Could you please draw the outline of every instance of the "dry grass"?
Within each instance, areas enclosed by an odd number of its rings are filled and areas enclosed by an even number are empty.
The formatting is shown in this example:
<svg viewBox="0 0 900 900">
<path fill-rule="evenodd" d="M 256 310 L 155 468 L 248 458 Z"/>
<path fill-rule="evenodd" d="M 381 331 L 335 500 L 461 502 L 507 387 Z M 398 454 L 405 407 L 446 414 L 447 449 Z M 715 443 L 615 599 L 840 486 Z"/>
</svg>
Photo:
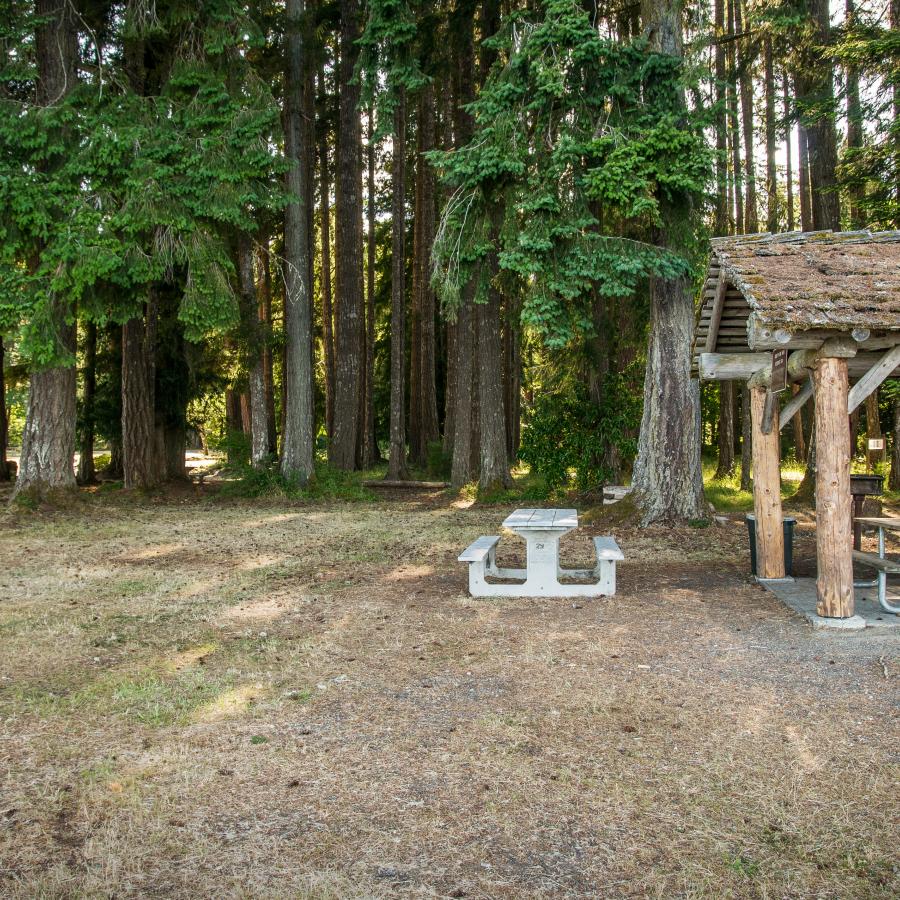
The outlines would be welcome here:
<svg viewBox="0 0 900 900">
<path fill-rule="evenodd" d="M 472 601 L 455 555 L 472 537 L 495 530 L 506 509 L 465 509 L 432 499 L 341 505 L 231 504 L 187 497 L 147 507 L 110 496 L 90 498 L 79 512 L 6 516 L 0 536 L 0 779 L 0 895 L 12 897 L 842 897 L 890 897 L 900 889 L 892 830 L 897 817 L 895 679 L 885 680 L 880 657 L 897 673 L 896 645 L 867 635 L 816 635 L 744 575 L 745 537 L 741 527 L 616 532 L 626 554 L 617 598 L 600 601 Z M 589 529 L 563 541 L 568 560 L 587 560 Z"/>
</svg>

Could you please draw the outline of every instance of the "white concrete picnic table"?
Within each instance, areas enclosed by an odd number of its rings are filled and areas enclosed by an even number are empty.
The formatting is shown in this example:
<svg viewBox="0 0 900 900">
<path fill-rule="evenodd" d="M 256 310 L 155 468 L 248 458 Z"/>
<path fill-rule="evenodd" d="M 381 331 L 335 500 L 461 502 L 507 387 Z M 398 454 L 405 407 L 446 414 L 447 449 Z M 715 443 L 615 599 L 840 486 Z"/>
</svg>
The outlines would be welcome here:
<svg viewBox="0 0 900 900">
<path fill-rule="evenodd" d="M 578 527 L 578 515 L 575 509 L 548 509 L 527 508 L 514 510 L 501 524 L 526 541 L 526 569 L 500 568 L 494 558 L 499 536 L 484 536 L 475 541 L 458 559 L 470 563 L 470 592 L 474 596 L 533 596 L 578 597 L 608 595 L 615 593 L 615 562 L 625 558 L 612 537 L 593 537 L 598 562 L 593 569 L 562 569 L 559 560 L 559 541 L 562 536 Z M 517 580 L 519 584 L 499 584 L 486 582 L 485 575 L 500 579 Z M 595 579 L 592 583 L 560 583 L 562 577 L 568 578 Z"/>
</svg>

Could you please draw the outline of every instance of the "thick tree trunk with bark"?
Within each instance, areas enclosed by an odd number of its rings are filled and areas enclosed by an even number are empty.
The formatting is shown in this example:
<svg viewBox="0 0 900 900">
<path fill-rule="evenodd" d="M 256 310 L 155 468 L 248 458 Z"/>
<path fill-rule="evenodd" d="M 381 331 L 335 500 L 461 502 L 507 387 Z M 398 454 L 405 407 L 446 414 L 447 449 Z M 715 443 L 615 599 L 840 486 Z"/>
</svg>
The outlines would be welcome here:
<svg viewBox="0 0 900 900">
<path fill-rule="evenodd" d="M 851 63 L 845 69 L 846 89 L 847 138 L 847 146 L 851 151 L 861 149 L 863 145 L 863 118 L 860 94 L 859 68 Z M 863 188 L 853 183 L 848 190 L 850 228 L 856 230 L 865 226 L 859 204 L 863 198 Z M 852 28 L 857 25 L 854 0 L 846 0 L 846 27 Z"/>
<path fill-rule="evenodd" d="M 783 114 L 785 125 L 786 162 L 786 190 L 787 212 L 787 230 L 792 232 L 795 228 L 795 218 L 793 172 L 792 147 L 792 129 L 791 108 L 789 92 L 789 82 L 786 73 L 783 78 Z"/>
<path fill-rule="evenodd" d="M 122 430 L 124 485 L 126 489 L 151 489 L 163 480 L 164 465 L 159 457 L 159 446 L 156 430 L 156 346 L 158 315 L 158 300 L 155 288 L 151 287 L 143 316 L 133 318 L 124 324 L 122 330 Z"/>
<path fill-rule="evenodd" d="M 333 324 L 334 320 L 332 299 L 330 194 L 331 186 L 329 171 L 328 142 L 328 131 L 323 124 L 319 138 L 320 213 L 320 231 L 322 282 L 322 304 L 325 375 L 326 435 L 331 438 L 333 427 L 335 380 L 335 353 Z M 325 95 L 324 67 L 320 67 L 318 77 L 320 94 Z"/>
<path fill-rule="evenodd" d="M 778 191 L 776 157 L 777 146 L 776 113 L 776 89 L 773 54 L 771 38 L 767 37 L 764 42 L 765 102 L 766 169 L 767 213 L 767 230 L 773 234 L 779 231 Z"/>
<path fill-rule="evenodd" d="M 416 197 L 417 220 L 415 224 L 413 256 L 413 313 L 414 321 L 410 399 L 410 458 L 416 465 L 423 466 L 428 462 L 428 446 L 439 439 L 436 386 L 435 296 L 430 281 L 430 261 L 435 229 L 435 195 L 434 172 L 424 154 L 435 148 L 435 117 L 433 88 L 429 85 L 421 91 L 418 110 Z"/>
<path fill-rule="evenodd" d="M 94 464 L 95 415 L 96 371 L 97 330 L 96 323 L 90 321 L 86 324 L 83 350 L 84 358 L 83 390 L 81 411 L 79 460 L 76 476 L 78 483 L 83 485 L 96 483 L 96 476 Z"/>
<path fill-rule="evenodd" d="M 878 395 L 877 388 L 865 399 L 867 448 L 867 461 L 869 470 L 874 472 L 876 466 L 883 458 L 883 451 L 868 449 L 868 440 L 882 438 L 879 412 Z"/>
<path fill-rule="evenodd" d="M 74 364 L 70 364 L 34 371 L 31 376 L 19 469 L 15 490 L 16 496 L 26 491 L 40 493 L 49 489 L 72 488 L 76 484 L 73 464 L 75 445 L 76 393 L 76 375 Z M 77 40 L 74 8 L 62 0 L 37 0 L 35 7 L 38 24 L 34 33 L 38 68 L 36 102 L 42 106 L 57 105 L 76 85 Z M 57 350 L 61 356 L 74 355 L 76 336 L 74 322 L 69 322 L 72 313 L 62 301 L 48 300 L 58 344 Z"/>
<path fill-rule="evenodd" d="M 520 441 L 521 401 L 521 333 L 519 325 L 519 310 L 514 304 L 508 303 L 503 320 L 502 346 L 503 354 L 503 386 L 507 444 L 506 448 L 508 461 L 514 461 L 517 457 Z"/>
<path fill-rule="evenodd" d="M 335 405 L 332 437 L 328 450 L 329 462 L 339 469 L 350 470 L 355 469 L 359 458 L 364 360 L 364 321 L 362 239 L 361 135 L 359 109 L 360 86 L 354 79 L 354 71 L 359 52 L 356 42 L 360 33 L 360 13 L 358 0 L 340 0 L 339 127 L 337 158 L 336 286 L 337 290 Z"/>
<path fill-rule="evenodd" d="M 734 219 L 731 225 L 734 232 L 738 233 L 743 231 L 745 222 L 740 127 L 738 111 L 738 77 L 736 69 L 736 53 L 734 40 L 730 40 L 726 48 L 727 78 L 726 96 L 728 111 L 729 139 L 732 164 L 733 189 L 735 204 L 733 208 Z M 727 12 L 728 16 L 728 34 L 733 36 L 735 25 L 735 6 L 738 0 L 728 0 Z M 732 207 L 729 203 L 729 212 L 731 215 Z"/>
<path fill-rule="evenodd" d="M 285 185 L 292 198 L 285 209 L 284 226 L 285 286 L 285 372 L 284 423 L 281 460 L 281 474 L 305 484 L 314 472 L 314 426 L 309 218 L 307 211 L 312 199 L 308 191 L 311 180 L 307 169 L 310 157 L 309 130 L 303 115 L 303 97 L 309 49 L 305 47 L 303 30 L 304 0 L 286 0 L 287 25 L 285 71 L 285 156 L 291 167 L 285 175 Z"/>
<path fill-rule="evenodd" d="M 257 268 L 259 275 L 258 293 L 259 297 L 259 317 L 263 334 L 263 346 L 262 350 L 268 446 L 269 456 L 275 456 L 277 452 L 277 437 L 275 399 L 274 366 L 272 347 L 272 285 L 269 242 L 267 238 L 261 243 L 257 256 Z"/>
<path fill-rule="evenodd" d="M 734 383 L 730 381 L 721 381 L 719 385 L 719 412 L 717 432 L 718 452 L 718 463 L 715 478 L 723 478 L 729 476 L 733 471 L 735 466 L 734 449 Z"/>
<path fill-rule="evenodd" d="M 746 179 L 745 219 L 743 225 L 743 232 L 748 233 L 758 232 L 754 138 L 753 88 L 751 70 L 753 61 L 750 42 L 744 38 L 738 45 L 737 51 L 742 122 L 744 139 L 744 152 Z M 743 0 L 734 0 L 735 29 L 738 34 L 743 32 L 743 15 L 742 6 Z"/>
<path fill-rule="evenodd" d="M 10 481 L 11 473 L 7 458 L 8 444 L 8 415 L 6 401 L 6 392 L 4 362 L 5 352 L 2 336 L 0 336 L 0 482 Z"/>
<path fill-rule="evenodd" d="M 511 485 L 508 458 L 503 397 L 500 324 L 501 312 L 501 297 L 492 285 L 488 290 L 487 302 L 475 304 L 476 338 L 479 394 L 480 442 L 480 464 L 479 489 L 488 493 Z M 492 271 L 496 271 L 496 255 L 492 254 L 491 264 Z"/>
<path fill-rule="evenodd" d="M 801 121 L 798 125 L 798 187 L 800 211 L 801 231 L 809 231 L 813 230 L 812 210 L 810 194 L 809 166 L 807 132 Z M 796 94 L 796 78 L 795 80 L 795 96 Z"/>
<path fill-rule="evenodd" d="M 251 349 L 251 364 L 249 374 L 249 409 L 251 448 L 251 464 L 258 468 L 264 466 L 269 454 L 269 434 L 265 382 L 264 340 L 259 321 L 259 308 L 253 263 L 254 257 L 252 242 L 249 234 L 240 231 L 237 238 L 238 267 L 241 297 L 241 310 Z"/>
<path fill-rule="evenodd" d="M 837 158 L 837 141 L 832 109 L 834 98 L 833 68 L 831 58 L 813 53 L 802 61 L 795 80 L 799 114 L 806 128 L 808 162 L 811 193 L 812 226 L 817 230 L 840 230 L 840 206 L 836 174 Z M 830 42 L 830 19 L 829 0 L 807 0 L 812 31 L 811 43 L 823 47 Z"/>
<path fill-rule="evenodd" d="M 900 491 L 900 397 L 894 400 L 893 411 L 893 430 L 891 438 L 892 453 L 891 454 L 891 463 L 889 481 L 889 489 L 893 491 Z"/>
<path fill-rule="evenodd" d="M 716 161 L 715 165 L 717 190 L 716 198 L 714 231 L 715 235 L 727 235 L 729 228 L 727 136 L 726 69 L 726 56 L 724 43 L 725 19 L 725 0 L 714 0 L 715 68 L 715 90 L 716 106 L 715 119 Z"/>
<path fill-rule="evenodd" d="M 374 108 L 370 105 L 368 112 L 367 151 L 367 220 L 366 313 L 365 336 L 365 376 L 362 466 L 368 468 L 381 458 L 378 448 L 375 429 L 374 385 L 375 361 L 375 252 L 376 248 L 375 229 L 376 224 L 375 191 Z"/>
<path fill-rule="evenodd" d="M 689 283 L 685 278 L 667 279 L 651 278 L 650 290 L 651 320 L 644 390 L 644 406 L 637 457 L 633 475 L 633 494 L 642 514 L 642 523 L 679 522 L 706 519 L 709 511 L 703 493 L 699 426 L 699 384 L 691 376 L 691 348 L 694 320 L 693 300 Z M 641 7 L 644 28 L 651 50 L 681 58 L 681 0 L 643 0 Z M 667 206 L 661 211 L 667 234 L 678 233 L 690 215 L 689 209 Z M 666 239 L 661 228 L 656 240 L 663 245 Z"/>
<path fill-rule="evenodd" d="M 392 278 L 391 305 L 391 388 L 390 411 L 390 441 L 387 479 L 407 480 L 405 410 L 405 367 L 406 310 L 405 305 L 406 257 L 406 89 L 400 88 L 393 120 L 392 203 Z"/>
</svg>

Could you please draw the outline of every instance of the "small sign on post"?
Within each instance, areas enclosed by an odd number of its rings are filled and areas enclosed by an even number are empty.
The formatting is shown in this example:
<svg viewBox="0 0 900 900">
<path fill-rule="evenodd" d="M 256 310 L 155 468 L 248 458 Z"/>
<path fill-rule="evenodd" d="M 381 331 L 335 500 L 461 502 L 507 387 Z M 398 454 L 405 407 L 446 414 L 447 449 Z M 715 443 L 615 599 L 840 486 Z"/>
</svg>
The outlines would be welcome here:
<svg viewBox="0 0 900 900">
<path fill-rule="evenodd" d="M 884 451 L 884 438 L 868 438 L 868 451 Z"/>
<path fill-rule="evenodd" d="M 774 393 L 780 392 L 785 390 L 787 386 L 787 373 L 788 351 L 786 348 L 781 348 L 772 350 L 771 377 L 769 389 Z"/>
</svg>

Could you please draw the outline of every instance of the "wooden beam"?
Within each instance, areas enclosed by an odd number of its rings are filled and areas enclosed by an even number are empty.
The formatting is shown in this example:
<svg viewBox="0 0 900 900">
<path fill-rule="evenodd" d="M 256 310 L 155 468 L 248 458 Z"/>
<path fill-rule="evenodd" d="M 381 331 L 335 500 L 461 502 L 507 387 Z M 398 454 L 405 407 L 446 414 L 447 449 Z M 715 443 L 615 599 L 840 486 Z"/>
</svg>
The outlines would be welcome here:
<svg viewBox="0 0 900 900">
<path fill-rule="evenodd" d="M 792 349 L 818 349 L 825 340 L 840 334 L 851 335 L 851 327 L 828 329 L 816 328 L 791 332 L 789 341 L 785 342 L 785 329 L 780 326 L 773 326 L 758 322 L 757 314 L 751 313 L 748 319 L 748 345 L 752 350 L 757 351 L 787 346 Z M 872 330 L 865 339 L 857 342 L 859 349 L 866 350 L 884 350 L 900 343 L 900 331 L 882 331 Z"/>
<path fill-rule="evenodd" d="M 701 380 L 725 380 L 748 379 L 758 370 L 766 366 L 770 361 L 770 355 L 766 353 L 734 353 L 730 354 L 710 353 L 701 353 L 699 369 Z"/>
<path fill-rule="evenodd" d="M 805 404 L 813 395 L 813 382 L 811 376 L 801 390 L 791 398 L 785 405 L 781 413 L 781 427 L 789 423 Z"/>
<path fill-rule="evenodd" d="M 704 353 L 700 352 L 698 369 L 702 380 L 708 381 L 723 380 L 747 380 L 770 363 L 771 359 L 769 352 Z M 790 381 L 801 381 L 806 379 L 811 368 L 815 363 L 817 353 L 813 350 L 799 350 L 791 353 L 788 363 L 788 377 Z M 853 358 L 848 359 L 848 373 L 851 378 L 860 378 L 884 358 L 882 353 L 859 353 Z M 888 373 L 888 377 L 900 377 L 900 361 L 893 371 Z"/>
<path fill-rule="evenodd" d="M 784 544 L 780 476 L 780 442 L 777 403 L 773 411 L 773 427 L 767 435 L 762 428 L 766 402 L 767 389 L 758 387 L 751 390 L 752 450 L 754 507 L 756 524 L 757 574 L 759 578 L 783 578 L 785 574 L 784 563 Z"/>
<path fill-rule="evenodd" d="M 848 377 L 847 360 L 843 358 L 821 358 L 813 370 L 815 406 L 816 476 L 817 604 L 817 612 L 822 617 L 847 618 L 854 614 L 852 558 L 852 530 L 850 480 L 850 436 L 847 417 Z"/>
<path fill-rule="evenodd" d="M 848 399 L 848 414 L 852 414 L 857 407 L 874 391 L 875 391 L 888 376 L 900 363 L 900 345 L 897 345 L 886 352 L 860 379 L 849 392 Z"/>
<path fill-rule="evenodd" d="M 715 295 L 713 301 L 709 327 L 705 347 L 706 352 L 712 352 L 715 348 L 717 338 L 723 310 L 727 280 L 725 274 L 724 269 L 720 269 L 717 282 Z"/>
</svg>

